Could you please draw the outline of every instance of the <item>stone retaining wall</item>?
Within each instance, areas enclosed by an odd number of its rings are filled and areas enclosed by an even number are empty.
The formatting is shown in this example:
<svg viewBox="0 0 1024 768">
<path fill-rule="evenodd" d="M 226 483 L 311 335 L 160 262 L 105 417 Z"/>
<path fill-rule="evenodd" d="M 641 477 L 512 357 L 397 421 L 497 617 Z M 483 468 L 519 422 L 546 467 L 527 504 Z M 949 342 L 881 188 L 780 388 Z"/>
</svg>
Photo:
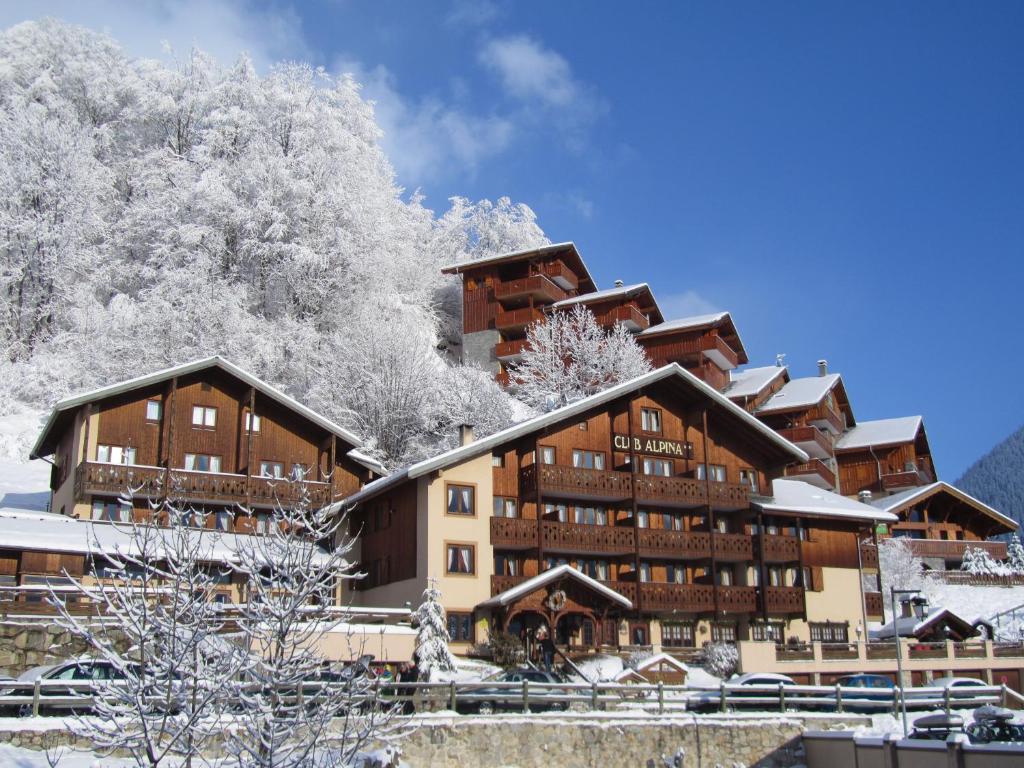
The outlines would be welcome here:
<svg viewBox="0 0 1024 768">
<path fill-rule="evenodd" d="M 0 623 L 0 669 L 15 678 L 30 667 L 53 663 L 87 653 L 88 649 L 86 644 L 58 626 L 54 617 L 27 617 L 23 619 L 7 619 Z"/>
</svg>

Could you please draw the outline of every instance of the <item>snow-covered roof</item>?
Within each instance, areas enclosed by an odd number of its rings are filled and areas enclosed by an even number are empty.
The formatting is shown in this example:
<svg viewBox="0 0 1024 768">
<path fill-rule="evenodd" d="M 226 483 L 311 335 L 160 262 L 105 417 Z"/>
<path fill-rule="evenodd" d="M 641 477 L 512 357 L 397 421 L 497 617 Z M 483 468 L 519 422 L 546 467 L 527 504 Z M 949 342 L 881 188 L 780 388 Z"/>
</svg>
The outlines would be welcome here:
<svg viewBox="0 0 1024 768">
<path fill-rule="evenodd" d="M 9 510 L 0 510 L 0 524 L 4 546 L 12 549 L 79 554 L 110 555 L 136 555 L 129 525 L 89 521 L 52 513 Z M 256 536 L 196 529 L 195 533 L 200 537 L 199 557 L 202 561 L 224 563 L 237 561 L 239 549 L 252 543 Z"/>
<path fill-rule="evenodd" d="M 640 335 L 652 335 L 663 332 L 693 329 L 714 325 L 730 317 L 730 312 L 725 311 L 715 313 L 705 314 L 681 318 L 665 322 L 641 331 Z"/>
<path fill-rule="evenodd" d="M 730 371 L 730 383 L 725 392 L 726 396 L 733 399 L 738 399 L 756 396 L 771 384 L 776 378 L 787 374 L 787 367 L 776 365 Z"/>
<path fill-rule="evenodd" d="M 355 448 L 363 444 L 361 438 L 306 406 L 250 373 L 219 356 L 212 356 L 161 370 L 66 398 L 56 403 L 37 441 L 30 454 L 30 458 L 38 458 L 53 452 L 45 449 L 49 434 L 61 413 L 95 401 L 161 382 L 176 376 L 181 376 L 215 367 L 244 382 L 253 388 L 344 440 Z M 380 463 L 358 451 L 349 451 L 348 455 L 354 460 L 377 473 L 383 474 L 384 470 Z"/>
<path fill-rule="evenodd" d="M 478 267 L 550 255 L 568 250 L 578 262 L 580 283 L 592 285 L 596 290 L 596 283 L 593 279 L 575 244 L 571 241 L 566 241 L 483 258 L 466 260 L 442 267 L 441 272 L 447 274 L 457 274 Z"/>
<path fill-rule="evenodd" d="M 413 479 L 456 464 L 488 452 L 501 445 L 563 420 L 568 419 L 611 401 L 627 393 L 666 379 L 677 379 L 707 397 L 754 431 L 799 462 L 805 462 L 809 459 L 806 453 L 738 406 L 715 389 L 675 363 L 670 364 L 582 399 L 520 423 L 506 429 L 399 470 L 390 475 L 367 484 L 358 492 L 334 504 L 333 509 L 338 511 L 361 502 L 407 479 Z"/>
<path fill-rule="evenodd" d="M 850 519 L 883 522 L 895 522 L 899 519 L 894 515 L 858 501 L 816 487 L 802 481 L 777 479 L 772 481 L 773 497 L 758 499 L 752 499 L 751 503 L 765 512 L 774 513 L 789 512 L 810 516 Z"/>
<path fill-rule="evenodd" d="M 980 511 L 994 518 L 1014 530 L 1018 528 L 1017 521 L 1003 514 L 976 498 L 956 487 L 943 481 L 938 481 L 927 485 L 905 490 L 886 497 L 876 498 L 870 502 L 872 506 L 895 515 L 913 505 L 940 492 L 944 492 L 952 495 L 965 503 L 975 507 Z"/>
<path fill-rule="evenodd" d="M 835 447 L 837 451 L 861 449 L 871 447 L 913 442 L 923 425 L 923 419 L 920 415 L 868 421 L 861 421 L 855 426 L 843 433 L 836 442 Z"/>
<path fill-rule="evenodd" d="M 841 380 L 841 376 L 837 374 L 828 374 L 824 376 L 804 377 L 792 379 L 756 410 L 760 414 L 811 407 L 821 402 L 825 397 Z"/>
<path fill-rule="evenodd" d="M 531 578 L 480 603 L 478 608 L 504 606 L 517 600 L 541 587 L 565 577 L 573 578 L 595 591 L 620 604 L 627 609 L 632 609 L 632 602 L 624 596 L 567 564 L 563 564 Z"/>
<path fill-rule="evenodd" d="M 917 637 L 923 635 L 927 629 L 941 620 L 960 625 L 962 629 L 974 629 L 974 625 L 970 622 L 944 607 L 920 620 L 916 616 L 906 617 L 900 617 L 883 625 L 872 633 L 875 638 L 882 639 L 894 637 L 894 631 L 901 637 Z"/>
<path fill-rule="evenodd" d="M 635 667 L 622 669 L 624 670 L 613 678 L 617 682 L 628 677 L 632 674 L 637 674 L 642 675 L 643 671 L 660 664 L 665 663 L 675 668 L 684 674 L 689 672 L 688 666 L 667 653 L 662 652 L 646 658 L 639 662 Z"/>
<path fill-rule="evenodd" d="M 646 292 L 650 294 L 653 302 L 658 305 L 647 283 L 641 283 L 625 286 L 619 286 L 612 288 L 583 294 L 556 302 L 551 307 L 557 309 L 579 304 L 587 304 L 613 298 L 622 297 L 629 298 Z"/>
</svg>

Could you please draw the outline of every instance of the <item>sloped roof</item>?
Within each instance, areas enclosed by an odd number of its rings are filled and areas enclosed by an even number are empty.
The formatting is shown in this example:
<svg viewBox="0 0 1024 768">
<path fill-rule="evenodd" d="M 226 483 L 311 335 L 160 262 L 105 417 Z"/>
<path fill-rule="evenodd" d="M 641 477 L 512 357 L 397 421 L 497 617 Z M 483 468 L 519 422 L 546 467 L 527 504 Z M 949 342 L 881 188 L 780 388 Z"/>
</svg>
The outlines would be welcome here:
<svg viewBox="0 0 1024 768">
<path fill-rule="evenodd" d="M 748 360 L 742 340 L 729 311 L 720 312 L 691 316 L 654 324 L 640 332 L 637 337 L 645 338 L 656 337 L 660 335 L 713 327 L 721 329 L 720 334 L 724 340 L 732 346 L 737 354 L 741 364 L 746 364 Z"/>
<path fill-rule="evenodd" d="M 620 298 L 626 300 L 645 294 L 649 296 L 654 308 L 655 317 L 650 322 L 659 323 L 663 318 L 656 299 L 647 282 L 625 286 L 618 286 L 608 289 L 585 293 L 559 301 L 551 305 L 551 309 L 564 309 L 579 304 L 586 305 L 610 299 Z"/>
<path fill-rule="evenodd" d="M 176 376 L 181 376 L 212 368 L 217 368 L 244 382 L 258 391 L 342 439 L 355 448 L 363 444 L 360 437 L 338 425 L 245 370 L 219 356 L 213 356 L 168 368 L 62 399 L 56 403 L 30 455 L 32 459 L 51 454 L 54 449 L 51 432 L 61 414 L 86 404 L 165 381 Z M 354 460 L 381 475 L 385 471 L 379 463 L 359 451 L 351 451 L 347 454 Z"/>
<path fill-rule="evenodd" d="M 772 481 L 772 496 L 760 499 L 752 499 L 751 504 L 765 512 L 774 513 L 792 512 L 801 515 L 834 518 L 843 518 L 876 522 L 895 522 L 899 519 L 892 514 L 869 505 L 811 485 L 802 481 L 777 479 Z"/>
<path fill-rule="evenodd" d="M 970 622 L 956 614 L 947 608 L 942 608 L 920 620 L 915 617 L 899 617 L 887 623 L 872 633 L 875 638 L 881 639 L 890 638 L 897 634 L 901 637 L 921 637 L 927 634 L 927 630 L 941 622 L 946 622 L 957 627 L 962 635 L 969 637 L 979 634 L 976 627 Z"/>
<path fill-rule="evenodd" d="M 596 291 L 596 284 L 574 243 L 570 241 L 566 241 L 504 254 L 464 261 L 442 267 L 441 271 L 445 274 L 457 274 L 472 270 L 479 267 L 525 260 L 532 258 L 548 256 L 562 252 L 568 252 L 579 269 L 580 284 L 589 285 Z"/>
<path fill-rule="evenodd" d="M 898 515 L 898 513 L 926 499 L 939 493 L 946 493 L 956 498 L 966 504 L 995 519 L 1012 530 L 1016 530 L 1019 526 L 1017 521 L 1005 515 L 960 489 L 944 481 L 938 481 L 927 485 L 905 490 L 886 497 L 874 499 L 870 502 L 872 506 L 887 512 Z"/>
<path fill-rule="evenodd" d="M 632 608 L 632 602 L 624 596 L 567 564 L 563 564 L 533 577 L 478 604 L 479 608 L 505 606 L 531 593 L 537 589 L 565 577 L 575 579 L 591 589 L 618 603 L 627 609 Z"/>
<path fill-rule="evenodd" d="M 677 659 L 669 654 L 663 652 L 648 657 L 637 663 L 636 667 L 628 667 L 613 678 L 616 682 L 627 677 L 631 674 L 642 676 L 643 671 L 659 664 L 665 663 L 675 668 L 679 671 L 685 674 L 689 672 L 688 667 Z"/>
<path fill-rule="evenodd" d="M 777 378 L 788 373 L 788 369 L 784 366 L 768 366 L 743 369 L 730 371 L 730 383 L 724 394 L 731 399 L 738 399 L 756 396 L 766 388 Z"/>
<path fill-rule="evenodd" d="M 419 477 L 489 452 L 504 443 L 528 435 L 549 425 L 574 417 L 632 391 L 661 381 L 674 379 L 683 383 L 710 399 L 777 448 L 787 453 L 799 463 L 809 460 L 806 453 L 758 420 L 713 388 L 677 364 L 672 363 L 582 399 L 520 423 L 501 431 L 399 470 L 390 475 L 367 484 L 358 492 L 331 505 L 337 510 L 362 502 L 405 480 Z"/>
<path fill-rule="evenodd" d="M 822 401 L 825 397 L 841 380 L 841 376 L 837 374 L 828 374 L 824 376 L 803 377 L 792 379 L 757 409 L 757 413 L 762 414 L 812 407 Z"/>
<path fill-rule="evenodd" d="M 836 442 L 835 447 L 837 451 L 851 450 L 913 442 L 924 424 L 921 415 L 868 421 L 862 421 L 842 434 Z"/>
</svg>

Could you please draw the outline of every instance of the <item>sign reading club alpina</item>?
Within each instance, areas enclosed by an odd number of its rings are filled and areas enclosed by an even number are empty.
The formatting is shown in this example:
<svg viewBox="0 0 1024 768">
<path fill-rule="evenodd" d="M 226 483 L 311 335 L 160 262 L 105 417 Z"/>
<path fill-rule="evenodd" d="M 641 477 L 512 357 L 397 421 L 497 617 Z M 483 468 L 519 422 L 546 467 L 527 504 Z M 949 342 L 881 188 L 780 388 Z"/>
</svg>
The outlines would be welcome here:
<svg viewBox="0 0 1024 768">
<path fill-rule="evenodd" d="M 693 446 L 691 442 L 684 442 L 659 438 L 632 436 L 632 451 L 637 453 L 667 455 L 683 458 L 692 458 L 693 452 Z M 615 434 L 614 439 L 614 447 L 619 450 L 627 451 L 631 450 L 629 435 Z"/>
</svg>

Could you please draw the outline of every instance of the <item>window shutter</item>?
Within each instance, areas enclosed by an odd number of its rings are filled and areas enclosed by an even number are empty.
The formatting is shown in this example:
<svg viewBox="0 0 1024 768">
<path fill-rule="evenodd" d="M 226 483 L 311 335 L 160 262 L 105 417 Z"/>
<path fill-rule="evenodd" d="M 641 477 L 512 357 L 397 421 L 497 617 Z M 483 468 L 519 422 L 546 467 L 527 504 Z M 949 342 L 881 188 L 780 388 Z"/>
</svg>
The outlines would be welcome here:
<svg viewBox="0 0 1024 768">
<path fill-rule="evenodd" d="M 811 591 L 819 592 L 823 590 L 823 568 L 815 565 L 811 570 Z"/>
</svg>

